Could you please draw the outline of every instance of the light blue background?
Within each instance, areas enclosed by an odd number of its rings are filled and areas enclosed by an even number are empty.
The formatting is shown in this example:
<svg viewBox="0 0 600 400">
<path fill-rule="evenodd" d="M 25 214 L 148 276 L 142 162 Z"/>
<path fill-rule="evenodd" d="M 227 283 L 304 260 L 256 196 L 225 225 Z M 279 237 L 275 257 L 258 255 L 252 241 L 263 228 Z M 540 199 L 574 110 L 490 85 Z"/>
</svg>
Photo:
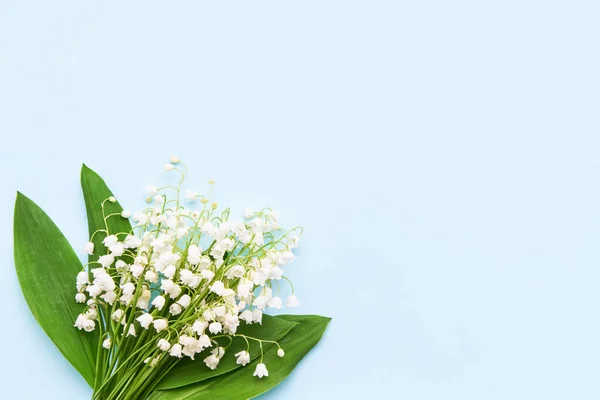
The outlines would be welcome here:
<svg viewBox="0 0 600 400">
<path fill-rule="evenodd" d="M 297 312 L 325 314 L 334 318 L 325 338 L 286 382 L 263 399 L 600 399 L 600 60 L 598 49 L 600 8 L 595 1 L 284 1 L 168 2 L 0 1 L 0 117 L 2 189 L 0 200 L 0 298 L 2 305 L 0 397 L 19 399 L 87 399 L 91 392 L 36 325 L 20 293 L 12 259 L 12 208 L 17 188 L 32 198 L 50 214 L 78 250 L 87 237 L 78 179 L 82 161 L 99 171 L 127 207 L 140 207 L 145 184 L 167 182 L 161 163 L 174 153 L 190 164 L 192 182 L 201 190 L 207 178 L 217 179 L 216 200 L 235 207 L 271 205 L 282 213 L 286 225 L 303 224 L 306 232 L 297 264 L 288 269 L 303 305 Z"/>
</svg>

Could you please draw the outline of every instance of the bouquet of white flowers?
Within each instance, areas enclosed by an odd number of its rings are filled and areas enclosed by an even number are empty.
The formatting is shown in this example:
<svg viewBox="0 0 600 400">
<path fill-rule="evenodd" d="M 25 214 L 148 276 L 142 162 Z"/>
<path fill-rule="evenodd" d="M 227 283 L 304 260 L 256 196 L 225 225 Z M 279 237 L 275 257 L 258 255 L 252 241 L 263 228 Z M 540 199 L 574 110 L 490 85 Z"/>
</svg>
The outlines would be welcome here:
<svg viewBox="0 0 600 400">
<path fill-rule="evenodd" d="M 299 306 L 292 284 L 284 274 L 283 267 L 292 262 L 302 229 L 285 230 L 280 227 L 277 213 L 268 208 L 256 212 L 245 210 L 241 219 L 231 219 L 229 208 L 218 213 L 218 205 L 205 196 L 192 191 L 181 192 L 187 170 L 185 164 L 173 157 L 164 169 L 181 175 L 177 186 L 146 187 L 148 208 L 134 213 L 123 209 L 100 176 L 83 165 L 81 181 L 87 212 L 90 238 L 84 249 L 89 261 L 83 265 L 56 225 L 34 202 L 19 193 L 16 201 L 14 225 L 15 264 L 22 291 L 35 318 L 67 359 L 93 388 L 93 399 L 104 400 L 249 399 L 269 390 L 281 382 L 320 339 L 330 319 L 312 315 L 266 315 L 265 310 Z M 285 301 L 278 296 L 283 284 L 288 285 L 290 294 Z"/>
</svg>

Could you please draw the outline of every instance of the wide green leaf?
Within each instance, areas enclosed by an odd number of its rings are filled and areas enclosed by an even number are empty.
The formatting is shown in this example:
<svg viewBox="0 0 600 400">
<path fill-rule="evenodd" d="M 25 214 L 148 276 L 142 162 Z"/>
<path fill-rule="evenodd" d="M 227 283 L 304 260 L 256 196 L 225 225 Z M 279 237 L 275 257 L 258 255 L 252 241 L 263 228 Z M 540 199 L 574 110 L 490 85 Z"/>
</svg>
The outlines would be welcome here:
<svg viewBox="0 0 600 400">
<path fill-rule="evenodd" d="M 14 225 L 14 256 L 17 275 L 22 291 L 31 311 L 39 324 L 65 357 L 81 374 L 89 384 L 93 385 L 96 348 L 98 337 L 96 332 L 88 333 L 75 329 L 74 322 L 85 306 L 75 303 L 76 285 L 76 276 L 82 269 L 82 264 L 62 233 L 41 208 L 23 194 L 18 193 L 15 206 Z"/>
<path fill-rule="evenodd" d="M 227 349 L 227 354 L 221 361 L 217 369 L 212 370 L 206 366 L 203 360 L 210 353 L 210 349 L 196 356 L 195 361 L 187 358 L 179 362 L 160 383 L 158 389 L 170 389 L 179 387 L 202 381 L 220 375 L 224 374 L 241 367 L 236 361 L 234 354 L 247 349 L 247 343 L 242 337 L 236 337 Z M 277 341 L 284 337 L 298 323 L 266 315 L 263 315 L 262 324 L 249 324 L 242 323 L 239 327 L 237 333 L 264 340 Z M 249 340 L 251 358 L 254 359 L 260 356 L 260 346 L 258 342 L 250 339 Z M 264 352 L 274 346 L 274 343 L 265 343 L 263 346 Z M 220 338 L 224 348 L 230 342 L 225 338 Z"/>
<path fill-rule="evenodd" d="M 114 203 L 105 200 L 114 195 L 107 186 L 105 182 L 96 172 L 89 168 L 84 163 L 81 170 L 81 184 L 84 197 L 88 221 L 88 227 L 90 236 L 99 230 L 105 230 L 107 225 L 110 234 L 123 233 L 127 233 L 131 231 L 131 225 L 128 219 L 124 218 L 119 215 L 123 210 L 118 201 Z M 96 261 L 101 256 L 108 252 L 102 242 L 107 235 L 103 231 L 94 236 L 94 254 L 89 256 L 89 262 Z M 102 207 L 104 201 L 104 215 L 116 214 L 107 219 L 105 224 Z M 118 236 L 122 240 L 124 236 Z"/>
<path fill-rule="evenodd" d="M 264 354 L 264 362 L 269 370 L 269 376 L 260 379 L 252 375 L 260 359 L 256 359 L 245 367 L 217 377 L 194 384 L 175 389 L 159 391 L 150 396 L 149 400 L 190 400 L 199 399 L 222 400 L 246 400 L 257 396 L 273 388 L 286 378 L 307 353 L 318 343 L 331 319 L 326 317 L 311 315 L 300 316 L 292 315 L 285 315 L 276 317 L 284 320 L 298 323 L 279 343 L 286 353 L 284 358 L 278 358 L 276 346 L 272 348 Z"/>
</svg>

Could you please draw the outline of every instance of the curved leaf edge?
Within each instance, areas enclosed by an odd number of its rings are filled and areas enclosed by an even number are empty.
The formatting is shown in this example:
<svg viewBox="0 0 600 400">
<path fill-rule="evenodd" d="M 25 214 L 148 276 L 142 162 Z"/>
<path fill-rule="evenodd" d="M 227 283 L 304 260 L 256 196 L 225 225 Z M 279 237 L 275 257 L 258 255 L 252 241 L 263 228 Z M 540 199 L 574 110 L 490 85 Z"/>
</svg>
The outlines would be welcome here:
<svg viewBox="0 0 600 400">
<path fill-rule="evenodd" d="M 25 208 L 31 217 L 31 209 L 32 209 L 42 214 L 50 222 L 52 227 L 56 229 L 59 239 L 63 240 L 70 254 L 69 255 L 73 260 L 77 260 L 79 268 L 83 268 L 81 262 L 73 249 L 62 232 L 54 222 L 43 209 L 27 196 L 21 192 L 17 191 L 13 221 L 13 254 L 16 274 L 22 292 L 29 309 L 39 326 L 53 343 L 65 358 L 82 376 L 92 388 L 94 381 L 95 355 L 95 349 L 91 349 L 86 344 L 83 332 L 77 332 L 77 335 L 80 339 L 82 346 L 86 352 L 89 364 L 89 369 L 83 370 L 72 360 L 72 356 L 66 348 L 58 343 L 51 335 L 43 320 L 41 320 L 33 301 L 28 294 L 26 278 L 23 275 L 18 257 L 19 252 L 20 252 L 17 233 L 19 220 L 19 207 Z M 74 322 L 78 315 L 71 315 Z M 76 328 L 69 326 L 73 329 Z"/>
<path fill-rule="evenodd" d="M 259 360 L 255 360 L 249 364 L 244 368 L 249 368 L 248 375 L 239 376 L 240 369 L 233 370 L 226 374 L 215 377 L 208 380 L 174 389 L 166 390 L 158 390 L 151 394 L 148 400 L 190 400 L 204 398 L 213 386 L 217 386 L 219 389 L 235 385 L 235 383 L 231 384 L 220 384 L 224 381 L 234 381 L 237 379 L 244 379 L 252 375 L 252 370 L 258 364 Z M 317 328 L 317 333 L 303 338 L 310 340 L 309 348 L 301 356 L 296 362 L 292 362 L 292 368 L 288 373 L 274 381 L 272 386 L 256 391 L 249 397 L 242 394 L 237 397 L 231 395 L 225 392 L 226 398 L 221 394 L 216 396 L 210 393 L 216 400 L 245 400 L 259 396 L 271 390 L 276 387 L 287 378 L 304 358 L 320 341 L 325 332 L 328 325 L 332 318 L 316 315 L 292 315 L 284 314 L 276 317 L 300 323 L 281 340 L 282 348 L 285 344 L 285 340 L 287 336 L 293 335 L 295 329 L 304 328 L 308 328 L 302 325 L 302 321 L 314 320 L 312 329 Z M 265 358 L 277 359 L 276 350 L 273 348 L 265 353 Z"/>
<path fill-rule="evenodd" d="M 236 364 L 235 368 L 223 371 L 219 371 L 219 367 L 215 371 L 211 371 L 212 375 L 192 381 L 189 381 L 185 383 L 179 383 L 168 375 L 158 384 L 155 390 L 170 390 L 184 387 L 208 380 L 235 371 L 243 366 Z M 273 340 L 282 340 L 298 323 L 294 321 L 290 321 L 283 319 L 281 319 L 291 324 L 287 327 L 286 327 L 283 335 L 279 337 L 273 338 Z M 263 346 L 265 352 L 271 349 L 276 344 L 272 343 L 265 343 Z M 260 353 L 253 353 L 251 350 L 251 362 L 260 357 Z M 202 359 L 205 358 L 200 354 L 194 362 L 203 363 Z M 263 315 L 263 323 L 265 322 L 265 318 L 277 318 L 269 315 Z M 177 370 L 175 367 L 170 373 L 177 374 Z M 240 342 L 239 343 L 243 342 L 243 339 L 239 338 Z M 205 351 L 209 353 L 209 350 Z"/>
</svg>

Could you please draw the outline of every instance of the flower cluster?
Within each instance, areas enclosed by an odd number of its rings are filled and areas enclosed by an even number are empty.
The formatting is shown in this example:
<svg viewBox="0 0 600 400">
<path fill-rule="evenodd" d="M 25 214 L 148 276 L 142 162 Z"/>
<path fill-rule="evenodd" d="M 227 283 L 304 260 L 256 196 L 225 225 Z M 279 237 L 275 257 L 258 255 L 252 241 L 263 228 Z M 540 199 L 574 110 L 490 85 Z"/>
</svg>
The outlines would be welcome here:
<svg viewBox="0 0 600 400">
<path fill-rule="evenodd" d="M 278 214 L 269 208 L 254 212 L 248 209 L 239 220 L 230 220 L 230 209 L 218 213 L 216 203 L 193 191 L 187 191 L 181 201 L 181 188 L 186 172 L 185 164 L 173 157 L 164 169 L 182 175 L 178 186 L 147 187 L 149 207 L 139 212 L 104 213 L 106 202 L 116 203 L 114 196 L 106 199 L 102 206 L 106 228 L 95 232 L 83 249 L 87 254 L 100 256 L 77 275 L 75 301 L 87 304 L 84 312 L 77 317 L 75 327 L 88 332 L 99 330 L 103 349 L 113 354 L 105 358 L 108 364 L 116 362 L 118 352 L 127 350 L 153 368 L 162 363 L 170 365 L 185 356 L 192 359 L 204 350 L 211 348 L 210 354 L 202 360 L 211 369 L 216 369 L 227 351 L 215 340 L 222 336 L 234 337 L 241 323 L 261 323 L 264 310 L 269 308 L 296 307 L 299 301 L 293 294 L 284 300 L 277 295 L 281 281 L 289 281 L 284 275 L 284 267 L 296 259 L 292 251 L 298 246 L 300 227 L 287 231 L 280 228 Z M 129 218 L 133 227 L 130 232 L 109 232 L 109 218 Z M 239 365 L 247 365 L 251 360 L 249 349 L 231 355 Z M 262 358 L 253 375 L 258 377 L 269 376 Z M 97 234 L 102 236 L 102 249 L 95 248 L 93 241 Z M 279 347 L 278 356 L 283 357 L 285 352 Z M 261 340 L 244 336 L 244 339 Z M 209 181 L 211 189 L 215 182 Z"/>
</svg>

